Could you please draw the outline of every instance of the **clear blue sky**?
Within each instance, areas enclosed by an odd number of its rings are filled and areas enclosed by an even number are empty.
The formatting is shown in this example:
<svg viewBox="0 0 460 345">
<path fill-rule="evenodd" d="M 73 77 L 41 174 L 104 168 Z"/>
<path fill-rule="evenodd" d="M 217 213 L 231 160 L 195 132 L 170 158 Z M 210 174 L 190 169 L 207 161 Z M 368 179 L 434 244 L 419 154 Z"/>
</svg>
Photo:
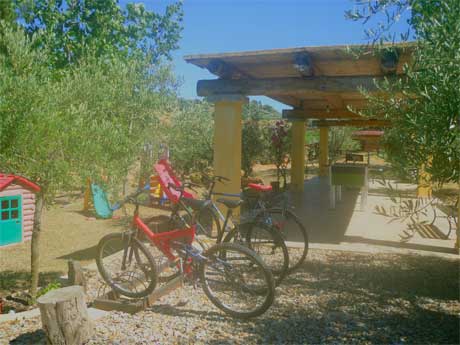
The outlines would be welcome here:
<svg viewBox="0 0 460 345">
<path fill-rule="evenodd" d="M 184 0 L 184 29 L 180 43 L 180 49 L 174 52 L 174 63 L 177 74 L 183 78 L 183 84 L 180 90 L 180 95 L 185 98 L 196 98 L 196 82 L 200 79 L 214 79 L 215 77 L 205 70 L 186 63 L 183 59 L 183 55 L 253 50 L 309 46 L 365 43 L 364 28 L 362 24 L 346 20 L 344 14 L 346 10 L 353 8 L 353 2 L 349 0 Z M 149 10 L 162 11 L 165 5 L 175 1 L 165 0 L 142 1 Z M 287 107 L 267 98 L 256 97 L 266 103 L 274 106 L 279 110 Z M 404 20 L 396 27 L 397 31 L 408 30 Z M 132 1 L 122 0 L 121 5 Z"/>
</svg>

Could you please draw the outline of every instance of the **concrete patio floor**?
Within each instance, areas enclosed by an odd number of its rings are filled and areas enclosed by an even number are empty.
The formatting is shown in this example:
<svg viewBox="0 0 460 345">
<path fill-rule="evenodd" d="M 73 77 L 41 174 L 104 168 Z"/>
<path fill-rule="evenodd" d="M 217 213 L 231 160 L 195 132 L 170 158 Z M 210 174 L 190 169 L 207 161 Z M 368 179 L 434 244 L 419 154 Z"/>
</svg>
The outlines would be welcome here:
<svg viewBox="0 0 460 345">
<path fill-rule="evenodd" d="M 360 191 L 342 187 L 342 201 L 338 202 L 335 209 L 329 209 L 329 191 L 328 178 L 313 177 L 305 181 L 303 194 L 297 194 L 291 193 L 291 204 L 295 207 L 295 211 L 309 231 L 311 247 L 328 248 L 338 246 L 342 249 L 347 246 L 354 250 L 373 251 L 393 251 L 398 250 L 415 251 L 428 254 L 455 254 L 455 228 L 451 233 L 449 238 L 445 238 L 449 228 L 447 219 L 438 216 L 432 227 L 415 232 L 414 236 L 405 242 L 401 241 L 401 236 L 408 226 L 407 222 L 394 221 L 389 223 L 390 219 L 376 213 L 375 206 L 382 206 L 388 209 L 395 205 L 385 193 L 381 185 L 370 181 L 367 205 L 364 211 L 360 210 Z M 428 209 L 427 221 L 432 222 L 432 211 Z M 412 189 L 417 186 L 411 185 L 403 185 L 398 188 Z M 287 240 L 296 241 L 292 237 Z"/>
</svg>

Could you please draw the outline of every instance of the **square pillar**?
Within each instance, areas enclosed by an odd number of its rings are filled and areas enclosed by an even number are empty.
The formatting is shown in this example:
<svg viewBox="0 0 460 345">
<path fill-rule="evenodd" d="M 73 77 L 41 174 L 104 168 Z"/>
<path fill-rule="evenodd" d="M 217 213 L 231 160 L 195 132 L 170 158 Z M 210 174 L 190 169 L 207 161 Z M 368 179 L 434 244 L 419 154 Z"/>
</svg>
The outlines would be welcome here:
<svg viewBox="0 0 460 345">
<path fill-rule="evenodd" d="M 290 186 L 292 191 L 297 192 L 303 192 L 304 188 L 305 157 L 305 141 L 306 129 L 305 122 L 302 118 L 298 120 L 293 120 L 291 130 L 292 139 L 291 156 L 291 181 Z"/>
<path fill-rule="evenodd" d="M 422 198 L 431 198 L 432 196 L 432 183 L 431 178 L 432 180 L 431 174 L 429 174 L 426 170 L 426 166 L 431 164 L 431 162 L 432 158 L 429 158 L 426 164 L 422 164 L 419 170 L 419 175 L 417 191 L 417 197 Z"/>
<path fill-rule="evenodd" d="M 328 167 L 329 163 L 328 150 L 328 140 L 329 128 L 327 127 L 320 127 L 319 153 L 319 176 L 327 176 L 329 168 Z"/>
<path fill-rule="evenodd" d="M 243 104 L 247 102 L 247 98 L 240 95 L 224 95 L 209 97 L 208 100 L 215 103 L 214 125 L 214 159 L 213 166 L 215 175 L 224 176 L 231 181 L 224 183 L 216 183 L 215 192 L 235 194 L 239 194 L 241 189 L 241 162 L 242 140 L 242 110 Z"/>
</svg>

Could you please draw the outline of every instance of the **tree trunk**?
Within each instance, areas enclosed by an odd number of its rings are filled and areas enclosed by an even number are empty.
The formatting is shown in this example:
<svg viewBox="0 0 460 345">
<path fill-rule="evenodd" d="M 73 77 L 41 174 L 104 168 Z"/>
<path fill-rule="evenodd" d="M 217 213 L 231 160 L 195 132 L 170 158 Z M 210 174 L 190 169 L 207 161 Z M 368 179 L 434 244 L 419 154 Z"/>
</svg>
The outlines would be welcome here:
<svg viewBox="0 0 460 345">
<path fill-rule="evenodd" d="M 38 193 L 37 196 L 35 212 L 34 217 L 34 225 L 32 234 L 31 247 L 31 281 L 30 294 L 33 302 L 36 298 L 39 278 L 39 264 L 40 244 L 41 224 L 41 220 L 42 212 L 44 204 L 44 197 L 42 193 Z"/>
<path fill-rule="evenodd" d="M 82 286 L 71 286 L 64 288 L 53 290 L 40 297 L 37 302 L 40 309 L 42 324 L 44 330 L 47 336 L 48 342 L 53 345 L 78 345 L 86 343 L 94 333 L 94 327 L 92 322 L 89 317 L 86 305 L 84 292 Z"/>
</svg>

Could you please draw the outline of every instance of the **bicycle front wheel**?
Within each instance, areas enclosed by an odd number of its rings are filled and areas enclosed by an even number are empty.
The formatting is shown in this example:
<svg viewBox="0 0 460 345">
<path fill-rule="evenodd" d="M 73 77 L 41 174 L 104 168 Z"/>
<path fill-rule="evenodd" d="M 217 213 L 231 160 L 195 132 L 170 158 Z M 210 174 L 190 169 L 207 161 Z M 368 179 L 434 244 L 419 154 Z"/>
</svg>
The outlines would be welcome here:
<svg viewBox="0 0 460 345">
<path fill-rule="evenodd" d="M 106 283 L 115 291 L 123 295 L 134 298 L 141 298 L 147 296 L 155 289 L 157 281 L 157 272 L 155 262 L 151 254 L 143 244 L 129 233 L 113 233 L 105 236 L 101 239 L 97 247 L 97 252 L 96 261 L 99 272 Z"/>
<path fill-rule="evenodd" d="M 237 243 L 249 248 L 259 255 L 263 261 L 272 273 L 275 280 L 275 285 L 279 285 L 287 274 L 289 267 L 289 255 L 287 247 L 280 233 L 275 229 L 261 222 L 256 222 L 236 226 L 232 231 L 228 233 L 223 242 Z"/>
<path fill-rule="evenodd" d="M 270 271 L 266 266 L 260 257 L 248 248 L 234 243 L 221 243 L 213 246 L 203 254 L 207 259 L 200 265 L 200 275 L 204 292 L 214 305 L 233 317 L 242 318 L 256 317 L 264 313 L 272 304 L 274 300 L 275 287 L 273 277 Z"/>
<path fill-rule="evenodd" d="M 273 226 L 280 232 L 285 242 L 288 241 L 292 243 L 288 246 L 289 256 L 289 273 L 290 273 L 301 266 L 305 260 L 308 253 L 309 245 L 309 239 L 307 230 L 300 220 L 292 211 L 279 208 L 272 208 L 267 210 L 267 211 L 271 218 Z"/>
</svg>

